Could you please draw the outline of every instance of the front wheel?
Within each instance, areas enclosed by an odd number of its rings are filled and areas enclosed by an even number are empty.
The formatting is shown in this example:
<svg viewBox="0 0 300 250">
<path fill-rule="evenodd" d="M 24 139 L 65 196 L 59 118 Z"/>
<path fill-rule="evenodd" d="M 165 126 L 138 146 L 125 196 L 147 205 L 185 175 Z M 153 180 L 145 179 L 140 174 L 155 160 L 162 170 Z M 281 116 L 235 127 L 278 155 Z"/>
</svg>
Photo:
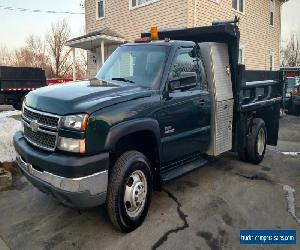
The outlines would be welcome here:
<svg viewBox="0 0 300 250">
<path fill-rule="evenodd" d="M 110 175 L 107 197 L 107 204 L 108 214 L 113 225 L 120 230 L 124 232 L 130 232 L 134 230 L 142 224 L 148 212 L 151 198 L 152 188 L 152 177 L 149 163 L 145 155 L 137 151 L 128 151 L 121 155 L 114 166 Z"/>
<path fill-rule="evenodd" d="M 267 132 L 266 128 L 265 123 L 262 119 L 256 117 L 253 121 L 252 126 L 250 130 L 250 134 L 248 136 L 247 150 L 248 154 L 248 161 L 254 164 L 257 164 L 261 163 L 264 158 L 265 152 L 266 152 L 267 136 Z"/>
</svg>

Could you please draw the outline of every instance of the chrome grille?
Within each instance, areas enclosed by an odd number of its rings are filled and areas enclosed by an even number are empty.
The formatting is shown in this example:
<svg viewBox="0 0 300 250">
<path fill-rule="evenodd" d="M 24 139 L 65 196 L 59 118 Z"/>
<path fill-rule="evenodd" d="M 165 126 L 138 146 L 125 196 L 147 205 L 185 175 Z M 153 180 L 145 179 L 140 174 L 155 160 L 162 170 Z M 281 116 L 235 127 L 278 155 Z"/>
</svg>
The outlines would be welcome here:
<svg viewBox="0 0 300 250">
<path fill-rule="evenodd" d="M 22 119 L 24 127 L 24 136 L 27 141 L 35 146 L 39 147 L 45 150 L 51 151 L 55 150 L 58 137 L 58 130 L 60 122 L 60 117 L 56 115 L 40 112 L 24 106 L 24 110 L 22 115 Z"/>
<path fill-rule="evenodd" d="M 41 148 L 48 150 L 54 150 L 56 145 L 56 140 L 57 136 L 54 134 L 48 134 L 40 131 L 34 132 L 31 129 L 27 124 L 24 124 L 24 134 L 26 139 L 32 144 Z"/>
<path fill-rule="evenodd" d="M 24 107 L 24 111 L 23 115 L 26 120 L 27 117 L 27 120 L 37 120 L 40 125 L 44 125 L 44 126 L 53 128 L 57 128 L 59 124 L 59 117 L 55 115 L 49 114 L 47 114 L 47 115 L 41 112 L 35 111 L 26 107 Z"/>
</svg>

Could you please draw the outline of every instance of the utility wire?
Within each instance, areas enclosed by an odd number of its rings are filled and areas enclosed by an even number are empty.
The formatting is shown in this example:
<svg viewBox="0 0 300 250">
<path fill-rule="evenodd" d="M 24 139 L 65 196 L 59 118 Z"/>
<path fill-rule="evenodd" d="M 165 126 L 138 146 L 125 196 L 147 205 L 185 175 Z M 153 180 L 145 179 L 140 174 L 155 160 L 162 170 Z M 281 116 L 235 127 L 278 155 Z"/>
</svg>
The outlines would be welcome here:
<svg viewBox="0 0 300 250">
<path fill-rule="evenodd" d="M 61 11 L 47 10 L 33 9 L 21 8 L 9 6 L 6 6 L 0 5 L 0 9 L 11 11 L 29 12 L 34 13 L 58 14 L 64 14 L 79 15 L 83 15 L 86 13 L 80 12 L 75 12 Z"/>
</svg>

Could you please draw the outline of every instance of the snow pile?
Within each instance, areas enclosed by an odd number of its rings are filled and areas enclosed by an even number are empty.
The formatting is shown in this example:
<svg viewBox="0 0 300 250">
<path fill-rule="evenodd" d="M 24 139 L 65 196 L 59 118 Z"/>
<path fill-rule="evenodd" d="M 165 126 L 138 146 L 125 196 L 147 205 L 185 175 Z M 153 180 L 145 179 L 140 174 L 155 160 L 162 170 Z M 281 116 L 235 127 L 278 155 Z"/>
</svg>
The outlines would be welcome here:
<svg viewBox="0 0 300 250">
<path fill-rule="evenodd" d="M 9 115 L 5 116 L 1 116 L 4 114 L 2 113 L 8 113 L 8 112 L 1 112 L 0 115 L 0 162 L 10 162 L 15 160 L 16 158 L 16 153 L 13 144 L 13 137 L 16 132 L 22 129 L 21 122 L 16 120 L 12 118 L 6 117 L 8 116 L 12 115 L 15 111 L 12 112 L 10 112 L 9 111 Z"/>
<path fill-rule="evenodd" d="M 16 115 L 21 115 L 21 111 L 15 110 L 17 111 L 10 111 L 0 112 L 0 119 Z M 0 122 L 1 124 L 1 119 Z"/>
</svg>

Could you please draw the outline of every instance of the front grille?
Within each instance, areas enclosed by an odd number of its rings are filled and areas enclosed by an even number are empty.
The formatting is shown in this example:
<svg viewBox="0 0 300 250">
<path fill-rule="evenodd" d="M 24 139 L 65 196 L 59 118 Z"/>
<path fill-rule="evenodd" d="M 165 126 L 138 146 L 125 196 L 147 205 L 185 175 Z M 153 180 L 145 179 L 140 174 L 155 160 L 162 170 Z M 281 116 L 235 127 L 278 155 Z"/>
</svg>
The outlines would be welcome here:
<svg viewBox="0 0 300 250">
<path fill-rule="evenodd" d="M 37 120 L 39 124 L 49 127 L 57 128 L 59 124 L 59 117 L 57 116 L 52 115 L 48 114 L 42 114 L 41 112 L 37 112 L 29 109 L 26 107 L 24 107 L 24 111 L 23 115 L 24 117 L 30 120 Z"/>
<path fill-rule="evenodd" d="M 30 127 L 29 128 L 27 124 L 24 124 L 24 135 L 27 140 L 34 145 L 47 150 L 54 150 L 56 145 L 56 141 L 57 135 L 53 134 L 49 134 L 41 131 L 33 132 Z"/>
<path fill-rule="evenodd" d="M 25 106 L 23 111 L 22 118 L 24 126 L 24 135 L 26 140 L 30 143 L 45 150 L 51 151 L 55 150 L 58 136 L 58 132 L 60 120 L 60 116 L 55 115 L 34 110 Z"/>
</svg>

